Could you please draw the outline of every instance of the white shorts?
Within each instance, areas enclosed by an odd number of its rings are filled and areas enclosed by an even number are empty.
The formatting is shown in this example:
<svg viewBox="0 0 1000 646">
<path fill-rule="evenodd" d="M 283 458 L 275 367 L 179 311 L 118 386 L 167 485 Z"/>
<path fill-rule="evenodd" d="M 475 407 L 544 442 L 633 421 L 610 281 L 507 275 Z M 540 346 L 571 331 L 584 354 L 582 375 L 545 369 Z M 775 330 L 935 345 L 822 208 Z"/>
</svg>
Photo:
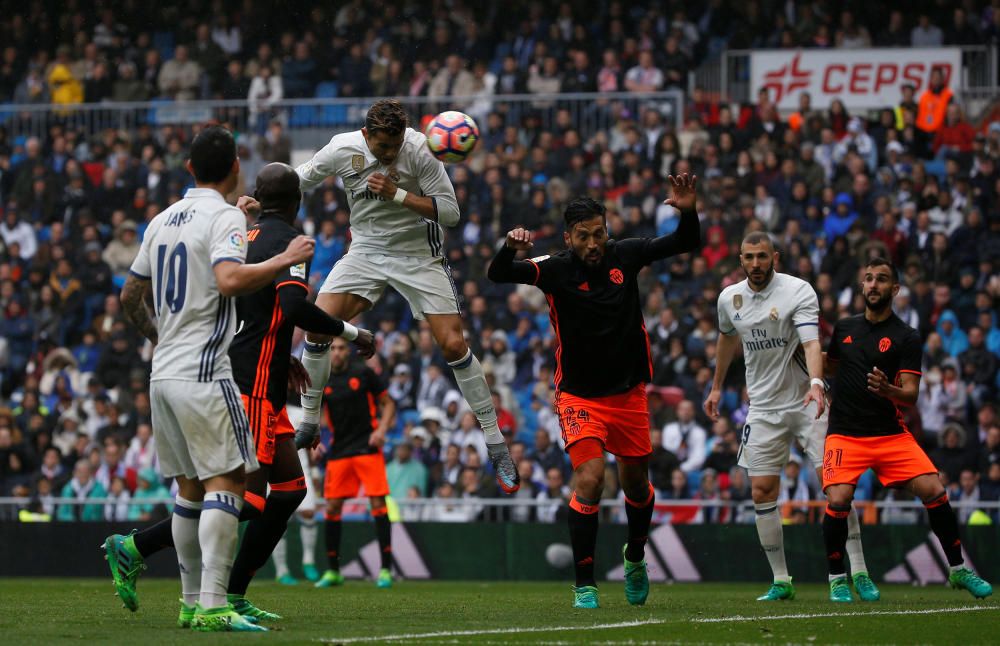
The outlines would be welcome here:
<svg viewBox="0 0 1000 646">
<path fill-rule="evenodd" d="M 249 424 L 238 388 L 230 378 L 205 384 L 181 380 L 155 380 L 150 383 L 151 412 L 156 450 L 163 477 L 185 476 L 186 478 L 203 480 L 231 472 L 242 465 L 248 473 L 259 468 Z"/>
<path fill-rule="evenodd" d="M 436 257 L 396 256 L 348 251 L 335 265 L 321 287 L 320 293 L 350 293 L 364 298 L 374 304 L 379 300 L 386 286 L 390 286 L 400 293 L 407 301 L 415 318 L 423 319 L 425 314 L 460 314 L 457 291 L 445 258 Z"/>
<path fill-rule="evenodd" d="M 306 495 L 302 502 L 297 509 L 298 511 L 315 509 L 317 500 L 315 490 L 316 490 L 311 469 L 309 462 L 308 449 L 299 449 L 297 452 L 305 479 L 306 483 Z M 286 410 L 293 427 L 297 428 L 304 417 L 304 410 L 298 406 L 286 405 Z"/>
<path fill-rule="evenodd" d="M 814 468 L 818 468 L 822 463 L 825 438 L 828 424 L 828 410 L 819 419 L 815 419 L 816 403 L 811 401 L 808 407 L 798 407 L 781 411 L 756 411 L 751 407 L 745 424 L 742 430 L 738 464 L 747 469 L 750 476 L 780 475 L 788 461 L 793 441 L 797 440 Z"/>
</svg>

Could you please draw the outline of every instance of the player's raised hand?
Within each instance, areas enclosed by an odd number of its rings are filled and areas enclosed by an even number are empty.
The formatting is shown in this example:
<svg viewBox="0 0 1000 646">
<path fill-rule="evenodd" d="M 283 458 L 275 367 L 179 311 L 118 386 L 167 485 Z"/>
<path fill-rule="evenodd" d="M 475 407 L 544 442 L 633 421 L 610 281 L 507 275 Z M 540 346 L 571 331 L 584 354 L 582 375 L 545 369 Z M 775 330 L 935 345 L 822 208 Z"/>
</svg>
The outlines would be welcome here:
<svg viewBox="0 0 1000 646">
<path fill-rule="evenodd" d="M 696 192 L 697 176 L 685 173 L 677 176 L 669 175 L 668 179 L 671 185 L 671 195 L 663 203 L 679 210 L 694 210 L 696 203 Z"/>
<path fill-rule="evenodd" d="M 533 236 L 532 232 L 522 227 L 518 227 L 507 233 L 505 244 L 508 248 L 518 251 L 523 250 L 530 250 L 533 246 Z"/>
<path fill-rule="evenodd" d="M 311 259 L 314 253 L 315 241 L 311 236 L 299 235 L 291 241 L 286 249 L 283 253 L 286 261 L 290 266 L 305 262 Z"/>
<path fill-rule="evenodd" d="M 366 359 L 370 358 L 374 355 L 375 349 L 375 341 L 373 333 L 369 330 L 362 328 L 358 328 L 358 336 L 353 342 L 358 348 L 360 354 Z"/>
<path fill-rule="evenodd" d="M 713 388 L 703 404 L 703 409 L 706 414 L 713 422 L 718 420 L 720 414 L 718 406 L 721 399 L 721 391 L 717 389 Z"/>
<path fill-rule="evenodd" d="M 239 197 L 236 205 L 245 215 L 253 217 L 259 216 L 261 209 L 260 203 L 253 197 L 244 195 Z"/>
<path fill-rule="evenodd" d="M 388 177 L 381 173 L 373 173 L 368 179 L 368 189 L 388 200 L 392 200 L 395 196 L 397 185 Z"/>
<path fill-rule="evenodd" d="M 867 373 L 867 386 L 869 391 L 880 396 L 887 397 L 889 396 L 888 386 L 890 385 L 886 375 L 877 367 L 873 367 L 872 372 Z"/>
<path fill-rule="evenodd" d="M 298 358 L 290 355 L 289 360 L 288 383 L 289 389 L 303 395 L 312 384 L 311 380 L 308 373 Z"/>
<path fill-rule="evenodd" d="M 815 401 L 817 404 L 817 410 L 815 419 L 819 419 L 823 414 L 826 408 L 825 393 L 825 389 L 818 385 L 811 385 L 809 390 L 806 395 L 803 402 L 803 407 L 808 406 L 811 401 Z"/>
</svg>

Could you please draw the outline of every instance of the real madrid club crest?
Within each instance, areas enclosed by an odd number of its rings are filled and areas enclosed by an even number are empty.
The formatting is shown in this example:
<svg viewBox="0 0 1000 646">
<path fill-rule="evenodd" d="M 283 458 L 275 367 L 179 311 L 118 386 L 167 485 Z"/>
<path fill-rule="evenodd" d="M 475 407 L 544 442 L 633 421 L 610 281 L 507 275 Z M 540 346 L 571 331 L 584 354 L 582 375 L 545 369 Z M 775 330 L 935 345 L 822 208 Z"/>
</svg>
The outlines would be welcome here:
<svg viewBox="0 0 1000 646">
<path fill-rule="evenodd" d="M 742 307 L 743 303 L 743 298 L 741 294 L 735 294 L 732 301 L 734 309 L 738 310 Z"/>
<path fill-rule="evenodd" d="M 355 172 L 360 172 L 364 167 L 364 155 L 359 154 L 357 155 L 353 155 L 351 160 L 352 168 Z"/>
<path fill-rule="evenodd" d="M 770 320 L 774 321 L 778 321 L 779 315 L 778 311 L 776 307 L 773 307 L 770 311 L 769 316 Z"/>
<path fill-rule="evenodd" d="M 394 183 L 398 183 L 400 180 L 400 176 L 394 167 L 393 169 L 389 169 L 388 176 Z"/>
</svg>

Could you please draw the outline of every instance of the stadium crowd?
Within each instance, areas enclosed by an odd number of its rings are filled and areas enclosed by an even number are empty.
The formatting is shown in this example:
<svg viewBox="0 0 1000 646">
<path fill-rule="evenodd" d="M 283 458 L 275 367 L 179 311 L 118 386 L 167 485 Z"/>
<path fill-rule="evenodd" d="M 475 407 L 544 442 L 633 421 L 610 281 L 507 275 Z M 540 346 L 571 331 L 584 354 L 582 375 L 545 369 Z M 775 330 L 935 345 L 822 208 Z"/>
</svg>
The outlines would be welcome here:
<svg viewBox="0 0 1000 646">
<path fill-rule="evenodd" d="M 515 224 L 535 229 L 537 254 L 561 248 L 561 209 L 571 197 L 583 193 L 605 202 L 613 238 L 667 234 L 679 215 L 663 204 L 667 173 L 694 172 L 700 179 L 703 249 L 647 270 L 642 279 L 645 315 L 654 357 L 650 410 L 654 452 L 650 471 L 659 499 L 750 500 L 749 482 L 735 464 L 747 405 L 741 363 L 730 369 L 720 422 L 711 425 L 700 410 L 714 369 L 717 297 L 722 288 L 743 277 L 735 254 L 746 232 L 768 230 L 782 251 L 781 270 L 810 281 L 819 295 L 824 341 L 838 318 L 862 311 L 857 268 L 875 254 L 897 262 L 905 283 L 894 308 L 926 341 L 920 400 L 907 414 L 908 424 L 933 457 L 955 500 L 1000 500 L 1000 420 L 997 416 L 1000 276 L 1000 123 L 970 125 L 957 98 L 934 130 L 916 127 L 919 95 L 872 114 L 850 114 L 838 101 L 781 117 L 765 91 L 754 104 L 735 105 L 696 89 L 687 96 L 683 127 L 675 131 L 652 104 L 635 113 L 608 101 L 611 129 L 583 135 L 568 111 L 554 106 L 556 129 L 543 130 L 531 113 L 516 120 L 497 103 L 481 122 L 484 137 L 472 163 L 449 167 L 464 218 L 445 241 L 450 266 L 461 293 L 469 342 L 487 369 L 501 423 L 526 486 L 516 495 L 553 501 L 553 505 L 511 511 L 514 520 L 553 520 L 563 510 L 570 472 L 551 405 L 555 342 L 540 291 L 492 284 L 484 276 L 496 245 Z M 982 42 L 1000 34 L 1000 10 L 975 2 L 907 24 L 908 17 L 877 2 L 855 15 L 821 1 L 768 13 L 760 3 L 709 2 L 702 13 L 662 10 L 659 3 L 603 3 L 596 15 L 580 16 L 567 1 L 549 15 L 538 2 L 508 13 L 492 2 L 475 11 L 461 3 L 406 3 L 375 12 L 372 3 L 351 1 L 335 12 L 268 12 L 261 3 L 215 1 L 205 8 L 195 3 L 108 3 L 93 13 L 72 2 L 54 14 L 42 2 L 0 20 L 5 46 L 0 63 L 0 101 L 45 104 L 210 97 L 258 100 L 313 96 L 322 82 L 336 81 L 340 96 L 471 94 L 488 82 L 496 93 L 687 88 L 687 70 L 726 47 L 917 45 Z M 153 505 L 53 506 L 50 498 L 154 498 L 167 496 L 151 439 L 148 369 L 152 351 L 123 320 L 117 295 L 149 220 L 192 183 L 183 167 L 192 128 L 140 126 L 91 134 L 56 118 L 42 137 L 13 138 L 0 129 L 0 494 L 33 497 L 36 507 L 60 519 L 147 519 L 161 512 Z M 371 361 L 401 411 L 389 449 L 392 496 L 445 498 L 428 517 L 440 520 L 472 519 L 479 511 L 446 505 L 448 498 L 496 496 L 475 417 L 467 410 L 428 331 L 412 319 L 404 299 L 391 292 L 362 321 L 377 333 L 379 351 Z M 300 224 L 318 239 L 310 282 L 316 287 L 350 243 L 346 194 L 330 179 L 304 200 Z M 291 143 L 279 118 L 240 150 L 248 169 L 267 161 L 290 161 Z M 782 501 L 806 501 L 819 495 L 814 471 L 795 455 L 783 478 Z M 710 506 L 685 521 L 752 522 L 752 516 Z M 898 496 L 866 478 L 858 499 Z M 620 497 L 614 470 L 608 470 L 606 497 Z M 809 511 L 796 508 L 791 519 L 804 521 Z"/>
</svg>

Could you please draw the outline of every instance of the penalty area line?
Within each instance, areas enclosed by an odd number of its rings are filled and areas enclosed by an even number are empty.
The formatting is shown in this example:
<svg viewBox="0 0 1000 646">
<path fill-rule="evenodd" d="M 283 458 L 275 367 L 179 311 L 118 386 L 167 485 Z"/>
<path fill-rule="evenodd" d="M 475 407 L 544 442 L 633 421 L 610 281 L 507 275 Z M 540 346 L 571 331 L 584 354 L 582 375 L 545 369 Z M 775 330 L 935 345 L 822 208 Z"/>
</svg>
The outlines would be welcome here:
<svg viewBox="0 0 1000 646">
<path fill-rule="evenodd" d="M 554 632 L 615 629 L 667 623 L 667 620 L 651 619 L 602 624 L 566 626 L 533 627 L 446 631 L 341 638 L 325 638 L 318 640 L 325 643 L 336 643 L 341 644 L 392 641 L 454 637 Z"/>
<path fill-rule="evenodd" d="M 896 611 L 888 610 L 849 612 L 839 612 L 775 615 L 751 616 L 740 616 L 690 619 L 691 623 L 717 623 L 740 622 L 751 622 L 773 620 L 788 620 L 847 617 L 922 615 L 945 613 L 960 613 L 991 610 L 998 610 L 996 605 L 984 605 L 982 606 L 973 606 L 912 610 L 900 610 Z"/>
</svg>

